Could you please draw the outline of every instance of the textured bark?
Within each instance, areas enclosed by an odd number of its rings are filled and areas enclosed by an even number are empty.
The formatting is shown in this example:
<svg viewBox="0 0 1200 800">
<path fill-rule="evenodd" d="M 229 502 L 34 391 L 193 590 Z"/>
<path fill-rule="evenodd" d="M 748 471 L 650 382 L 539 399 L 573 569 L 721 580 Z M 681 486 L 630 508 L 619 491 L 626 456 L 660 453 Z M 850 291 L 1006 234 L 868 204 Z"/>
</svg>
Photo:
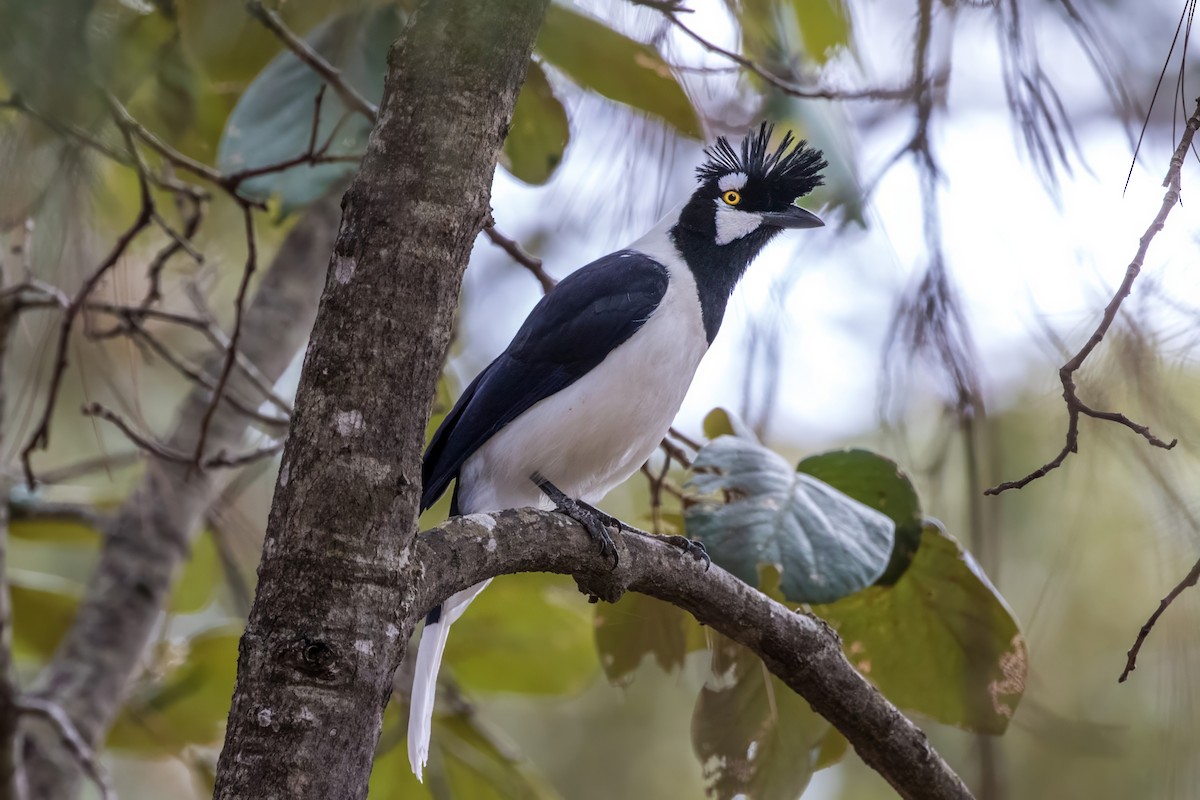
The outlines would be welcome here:
<svg viewBox="0 0 1200 800">
<path fill-rule="evenodd" d="M 343 220 L 303 373 L 266 535 L 255 602 L 241 644 L 237 684 L 217 776 L 217 798 L 363 798 L 392 680 L 415 621 L 409 552 L 416 529 L 425 427 L 448 342 L 463 270 L 486 215 L 495 162 L 548 0 L 425 0 L 416 11 L 401 41 L 392 47 L 380 114 L 361 168 L 343 203 Z"/>
<path fill-rule="evenodd" d="M 865 762 L 878 771 L 902 797 L 917 800 L 961 800 L 972 797 L 968 789 L 926 740 L 926 735 L 879 693 L 845 660 L 838 635 L 819 618 L 790 611 L 715 565 L 709 569 L 660 539 L 630 535 L 616 537 L 620 566 L 613 571 L 611 559 L 603 557 L 583 528 L 564 516 L 526 509 L 454 518 L 418 538 L 409 555 L 414 565 L 412 608 L 419 614 L 453 593 L 494 575 L 539 571 L 573 575 L 582 591 L 614 603 L 626 589 L 641 592 L 681 607 L 700 621 L 757 653 L 768 668 L 805 699 L 846 737 Z"/>
<path fill-rule="evenodd" d="M 149 457 L 143 479 L 109 524 L 99 561 L 71 627 L 49 665 L 39 677 L 34 693 L 63 707 L 89 746 L 97 749 L 120 707 L 127 687 L 167 599 L 175 571 L 188 555 L 191 541 L 216 493 L 221 476 Z M 245 312 L 240 350 L 268 380 L 276 380 L 302 347 L 315 317 L 321 282 L 332 246 L 339 212 L 336 196 L 317 202 L 289 233 Z M 61 800 L 76 794 L 80 777 L 78 761 L 62 746 L 60 736 L 45 723 L 31 720 L 26 726 L 26 772 L 31 800 Z M 181 404 L 169 447 L 190 453 L 195 449 L 199 422 L 210 400 L 210 391 L 197 386 Z M 213 417 L 206 441 L 206 452 L 238 451 L 248 420 L 224 403 Z M 226 390 L 244 399 L 257 396 L 247 380 L 235 371 Z M 218 370 L 225 356 L 217 354 L 208 368 Z"/>
</svg>

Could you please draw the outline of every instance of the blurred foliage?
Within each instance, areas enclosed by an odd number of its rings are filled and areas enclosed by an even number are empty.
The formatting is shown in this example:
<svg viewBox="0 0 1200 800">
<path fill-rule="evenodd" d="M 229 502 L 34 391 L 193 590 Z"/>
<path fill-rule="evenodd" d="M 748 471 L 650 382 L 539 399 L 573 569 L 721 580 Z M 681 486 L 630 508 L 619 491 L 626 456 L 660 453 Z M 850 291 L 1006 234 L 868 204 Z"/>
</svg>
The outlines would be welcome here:
<svg viewBox="0 0 1200 800">
<path fill-rule="evenodd" d="M 1145 542 L 1129 534 L 1157 525 L 1168 512 L 1158 479 L 1123 452 L 1079 475 L 1079 463 L 1009 499 L 996 523 L 1000 557 L 987 565 L 1008 601 L 953 536 L 923 514 L 934 510 L 958 533 L 972 529 L 961 462 L 943 459 L 935 475 L 883 433 L 863 435 L 852 447 L 794 459 L 759 444 L 735 413 L 717 408 L 704 419 L 699 473 L 671 472 L 675 486 L 692 478 L 698 491 L 649 515 L 644 478 L 637 476 L 608 499 L 672 533 L 687 532 L 708 541 L 714 560 L 784 603 L 823 602 L 809 608 L 839 630 L 850 661 L 892 701 L 918 715 L 939 748 L 969 778 L 977 742 L 963 730 L 999 735 L 1011 796 L 1189 796 L 1191 753 L 1169 757 L 1190 706 L 1196 603 L 1184 600 L 1150 642 L 1134 682 L 1115 692 L 1122 652 L 1167 583 L 1144 564 Z M 403 745 L 405 708 L 399 699 L 388 708 L 370 789 L 372 798 L 617 796 L 791 798 L 802 792 L 819 769 L 837 764 L 822 796 L 887 797 L 891 792 L 848 751 L 847 743 L 745 650 L 661 601 L 635 594 L 593 609 L 562 577 L 526 575 L 500 578 L 456 626 L 445 660 L 455 688 L 439 701 L 427 785 L 413 780 Z M 38 111 L 119 148 L 121 137 L 106 120 L 100 88 L 111 91 L 147 129 L 189 156 L 229 172 L 295 158 L 309 147 L 319 82 L 272 34 L 244 13 L 243 0 L 12 0 L 0 4 L 0 97 L 16 93 Z M 815 202 L 836 205 L 845 219 L 864 221 L 856 130 L 887 119 L 853 117 L 841 106 L 797 100 L 743 74 L 736 99 L 709 99 L 656 32 L 604 21 L 589 7 L 552 3 L 501 156 L 503 168 L 527 185 L 548 185 L 595 120 L 577 113 L 582 98 L 601 103 L 624 125 L 638 115 L 687 143 L 748 117 L 767 116 L 796 129 L 826 151 L 832 166 Z M 108 736 L 108 759 L 118 765 L 123 797 L 200 796 L 186 779 L 168 791 L 148 775 L 165 762 L 204 783 L 220 741 L 234 678 L 241 612 L 226 586 L 228 559 L 250 573 L 274 479 L 269 470 L 223 509 L 222 536 L 198 536 L 122 715 Z M 73 139 L 3 110 L 3 219 L 38 209 L 38 247 L 66 265 L 80 261 L 63 232 L 107 242 L 137 206 L 134 173 L 85 153 Z M 36 675 L 67 629 L 102 537 L 85 518 L 31 516 L 10 525 L 13 646 L 22 679 Z M 847 0 L 728 0 L 742 52 L 784 77 L 800 81 L 859 58 L 865 19 Z M 379 101 L 387 47 L 412 3 L 291 0 L 269 4 L 366 98 Z M 147 429 L 166 421 L 183 382 L 124 345 L 111 345 L 72 380 L 52 455 L 63 463 L 119 441 L 75 418 L 76 401 L 100 392 L 144 398 Z M 995 472 L 1031 462 L 1054 435 L 1060 408 L 1038 396 L 1018 412 L 983 420 L 997 449 Z M 350 162 L 298 167 L 248 181 L 245 188 L 285 216 L 304 207 L 356 168 Z M 198 240 L 209 262 L 167 272 L 209 280 L 217 316 L 228 314 L 220 286 L 243 256 L 230 233 L 237 219 L 219 197 Z M 65 499 L 103 515 L 136 476 L 136 468 L 74 479 L 63 492 L 14 497 L 14 508 Z M 325 91 L 315 141 L 336 155 L 361 153 L 370 124 Z M 29 403 L 39 376 L 38 328 L 30 328 L 8 368 L 20 377 L 16 404 Z M 152 247 L 132 254 L 114 293 L 138 286 Z M 1162 394 L 1195 397 L 1194 365 L 1183 365 Z M 429 430 L 435 428 L 457 393 L 446 376 Z M 858 521 L 832 531 L 820 522 L 832 512 Z M 422 517 L 428 526 L 447 514 L 446 498 Z M 192 355 L 205 351 L 181 336 L 170 340 Z M 1183 477 L 1195 485 L 1195 458 L 1187 455 Z M 159 208 L 175 223 L 178 212 L 164 197 Z M 265 229 L 264 253 L 283 231 Z"/>
</svg>

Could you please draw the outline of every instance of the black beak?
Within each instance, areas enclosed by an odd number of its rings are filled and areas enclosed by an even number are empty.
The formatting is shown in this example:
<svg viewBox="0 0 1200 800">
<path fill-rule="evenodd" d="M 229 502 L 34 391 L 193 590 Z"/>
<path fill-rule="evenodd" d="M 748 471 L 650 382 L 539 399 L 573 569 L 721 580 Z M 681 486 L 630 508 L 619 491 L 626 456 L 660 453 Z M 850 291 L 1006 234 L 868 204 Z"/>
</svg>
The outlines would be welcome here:
<svg viewBox="0 0 1200 800">
<path fill-rule="evenodd" d="M 802 208 L 793 205 L 783 212 L 760 212 L 764 224 L 783 229 L 803 229 L 823 227 L 825 223 L 814 214 Z"/>
</svg>

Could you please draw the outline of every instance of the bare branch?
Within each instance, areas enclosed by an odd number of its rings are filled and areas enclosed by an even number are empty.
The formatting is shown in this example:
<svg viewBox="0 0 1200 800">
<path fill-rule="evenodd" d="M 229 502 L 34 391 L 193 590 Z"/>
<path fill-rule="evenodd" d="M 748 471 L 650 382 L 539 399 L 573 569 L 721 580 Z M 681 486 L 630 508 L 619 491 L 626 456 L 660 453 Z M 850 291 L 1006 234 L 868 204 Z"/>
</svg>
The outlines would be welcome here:
<svg viewBox="0 0 1200 800">
<path fill-rule="evenodd" d="M 1159 605 L 1139 631 L 1134 643 L 1127 653 L 1127 662 L 1117 682 L 1123 683 L 1136 668 L 1137 657 L 1144 642 L 1160 617 L 1181 593 L 1188 588 L 1196 586 L 1200 579 L 1200 560 L 1198 560 L 1184 578 L 1161 600 Z"/>
<path fill-rule="evenodd" d="M 436 605 L 453 592 L 496 575 L 530 571 L 548 571 L 572 575 L 583 592 L 613 603 L 625 590 L 641 592 L 673 604 L 691 613 L 697 620 L 753 650 L 773 672 L 846 736 L 866 763 L 883 775 L 900 795 L 907 798 L 970 798 L 969 790 L 929 744 L 924 734 L 857 672 L 844 657 L 838 635 L 818 618 L 789 610 L 716 566 L 706 571 L 700 562 L 693 564 L 662 538 L 627 535 L 614 536 L 621 557 L 615 571 L 610 560 L 601 555 L 580 525 L 559 514 L 524 509 L 491 514 L 488 521 L 475 516 L 454 518 L 416 538 L 410 559 L 425 569 L 412 610 L 420 611 Z"/>
<path fill-rule="evenodd" d="M 241 334 L 245 301 L 250 281 L 257 265 L 257 251 L 252 211 L 249 207 L 242 206 L 247 247 L 247 257 L 241 281 L 235 301 L 235 320 L 225 360 L 209 405 L 202 418 L 193 461 L 196 466 L 201 466 L 209 427 L 226 388 L 230 374 L 236 361 L 236 355 Z"/>
<path fill-rule="evenodd" d="M 378 109 L 376 105 L 367 100 L 344 80 L 339 70 L 335 68 L 301 38 L 291 31 L 277 13 L 265 7 L 261 0 L 247 0 L 246 5 L 248 13 L 271 31 L 290 50 L 335 90 L 346 107 L 354 110 L 366 117 L 370 122 L 375 123 L 378 117 Z"/>
<path fill-rule="evenodd" d="M 152 206 L 145 200 L 149 193 L 143 190 L 143 200 L 139 213 L 131 226 L 120 236 L 110 252 L 95 270 L 90 274 L 65 310 L 60 328 L 54 365 L 44 411 L 35 432 L 21 452 L 21 456 L 26 482 L 31 488 L 37 485 L 31 462 L 32 451 L 48 446 L 51 420 L 64 374 L 68 364 L 67 351 L 74 322 L 85 302 L 101 280 L 123 255 L 131 243 L 151 222 Z"/>
<path fill-rule="evenodd" d="M 197 464 L 194 456 L 170 448 L 154 439 L 138 433 L 123 417 L 99 403 L 93 402 L 84 406 L 80 411 L 86 416 L 96 417 L 106 420 L 115 426 L 139 448 L 161 459 L 180 464 L 198 466 L 203 470 L 219 468 L 235 468 L 244 466 L 257 460 L 275 455 L 282 451 L 284 442 L 280 440 L 244 453 L 230 456 L 222 449 L 216 456 L 208 458 Z"/>
<path fill-rule="evenodd" d="M 753 60 L 733 51 L 724 48 L 706 39 L 684 24 L 675 14 L 684 9 L 672 8 L 661 8 L 657 4 L 642 2 L 641 4 L 656 8 L 680 31 L 704 48 L 733 62 L 756 75 L 781 92 L 797 98 L 839 100 L 910 100 L 920 87 L 916 85 L 893 88 L 882 87 L 853 90 L 845 90 L 826 88 L 807 88 L 779 76 L 761 66 Z"/>
<path fill-rule="evenodd" d="M 75 616 L 56 653 L 35 683 L 35 692 L 64 708 L 88 744 L 99 747 L 111 722 L 120 710 L 125 687 L 141 664 L 140 657 L 156 627 L 180 563 L 186 558 L 189 543 L 217 493 L 217 474 L 191 466 L 199 419 L 212 398 L 209 391 L 197 385 L 177 409 L 175 426 L 163 446 L 181 455 L 186 463 L 149 457 L 136 487 L 108 525 L 98 561 Z M 326 196 L 310 207 L 288 234 L 257 286 L 246 317 L 239 351 L 260 370 L 268 384 L 278 379 L 307 337 L 314 316 L 340 213 L 337 196 Z M 79 779 L 79 768 L 45 725 L 27 732 L 25 770 L 32 797 L 67 797 Z M 209 433 L 209 449 L 219 461 L 232 462 L 237 457 L 223 456 L 220 451 L 238 446 L 246 432 L 245 418 L 222 406 L 214 416 Z M 215 374 L 226 361 L 228 349 L 221 344 L 206 368 Z M 239 394 L 253 387 L 238 370 L 230 378 L 230 389 Z M 183 315 L 165 320 L 205 331 L 205 322 Z M 163 312 L 145 311 L 149 320 Z"/>
<path fill-rule="evenodd" d="M 49 721 L 58 732 L 62 740 L 69 748 L 85 772 L 96 786 L 103 800 L 116 800 L 117 796 L 105 769 L 81 735 L 64 710 L 56 704 L 38 697 L 24 696 L 17 699 L 17 708 L 23 714 L 41 717 Z"/>
<path fill-rule="evenodd" d="M 1059 467 L 1071 453 L 1078 452 L 1079 419 L 1082 415 L 1123 425 L 1144 438 L 1152 446 L 1170 450 L 1177 444 L 1177 439 L 1165 441 L 1151 433 L 1149 427 L 1134 422 L 1123 414 L 1093 409 L 1079 398 L 1075 375 L 1108 332 L 1142 268 L 1149 248 L 1156 235 L 1162 230 L 1171 211 L 1180 201 L 1182 167 L 1196 131 L 1200 129 L 1200 99 L 1197 107 L 1189 119 L 1172 158 L 1163 184 L 1167 189 L 1158 212 L 1141 238 L 1135 256 L 1127 268 L 1123 280 L 1105 308 L 1100 321 L 1090 337 L 1075 355 L 1060 368 L 1059 373 L 1068 414 L 1068 423 L 1064 446 L 1055 457 L 1036 470 L 1017 480 L 1004 482 L 987 490 L 984 494 L 997 495 L 1010 489 L 1019 489 Z"/>
<path fill-rule="evenodd" d="M 493 243 L 500 247 L 518 263 L 530 271 L 542 286 L 543 293 L 547 293 L 557 284 L 557 280 L 544 271 L 542 260 L 529 254 L 517 242 L 501 233 L 495 226 L 494 220 L 489 219 L 484 227 L 484 232 Z"/>
</svg>

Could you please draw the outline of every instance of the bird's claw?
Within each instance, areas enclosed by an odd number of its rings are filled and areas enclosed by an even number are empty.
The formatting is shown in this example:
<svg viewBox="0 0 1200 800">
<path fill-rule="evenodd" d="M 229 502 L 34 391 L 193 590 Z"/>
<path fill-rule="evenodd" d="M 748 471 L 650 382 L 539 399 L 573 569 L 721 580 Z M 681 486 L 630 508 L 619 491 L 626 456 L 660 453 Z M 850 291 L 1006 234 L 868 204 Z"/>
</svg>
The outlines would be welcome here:
<svg viewBox="0 0 1200 800">
<path fill-rule="evenodd" d="M 624 526 L 619 520 L 581 501 L 576 500 L 568 496 L 539 474 L 535 472 L 530 478 L 554 504 L 558 513 L 564 514 L 582 525 L 599 545 L 602 556 L 612 559 L 612 569 L 615 570 L 619 564 L 619 553 L 612 537 L 606 529 L 606 525 L 613 527 L 619 534 Z"/>
<path fill-rule="evenodd" d="M 681 536 L 667 536 L 666 538 L 669 543 L 685 552 L 697 560 L 702 560 L 704 563 L 704 568 L 706 572 L 711 568 L 712 560 L 705 546 L 701 541 Z"/>
</svg>

